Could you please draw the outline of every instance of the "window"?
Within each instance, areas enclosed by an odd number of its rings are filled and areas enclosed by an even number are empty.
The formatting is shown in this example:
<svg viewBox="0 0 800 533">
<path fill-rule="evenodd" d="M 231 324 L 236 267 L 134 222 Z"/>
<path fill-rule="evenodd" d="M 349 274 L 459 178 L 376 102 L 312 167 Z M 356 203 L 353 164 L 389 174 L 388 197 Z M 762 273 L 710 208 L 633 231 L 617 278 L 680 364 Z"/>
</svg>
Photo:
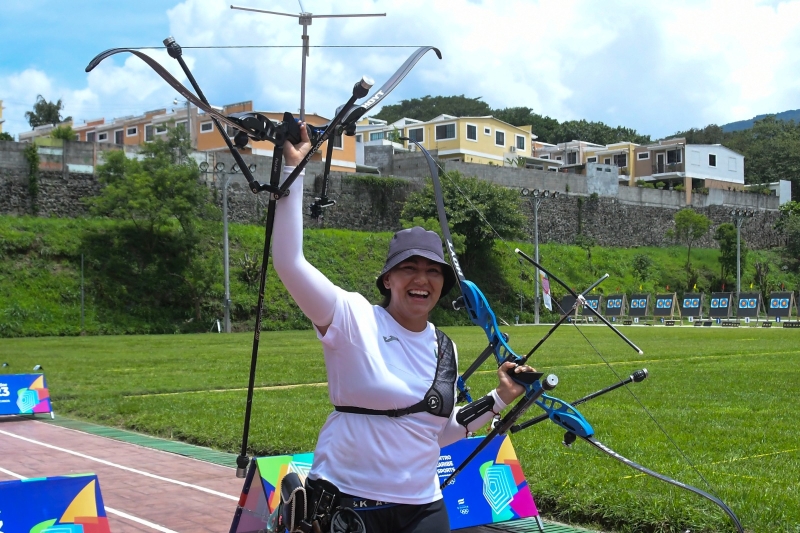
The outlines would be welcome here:
<svg viewBox="0 0 800 533">
<path fill-rule="evenodd" d="M 681 152 L 680 148 L 679 149 L 667 151 L 667 164 L 678 164 L 682 162 Z"/>
<path fill-rule="evenodd" d="M 553 172 L 558 172 L 558 167 L 552 166 L 548 166 L 548 169 L 546 170 Z"/>
<path fill-rule="evenodd" d="M 550 159 L 550 155 L 548 154 L 546 155 L 542 155 L 541 154 L 540 159 Z"/>
<path fill-rule="evenodd" d="M 466 137 L 468 140 L 477 141 L 477 125 L 467 124 L 466 127 Z"/>
<path fill-rule="evenodd" d="M 107 132 L 103 132 L 98 134 L 98 142 L 103 142 L 108 140 L 108 134 Z"/>
<path fill-rule="evenodd" d="M 76 132 L 74 140 L 76 141 L 80 141 L 80 135 L 81 134 L 77 133 Z"/>
<path fill-rule="evenodd" d="M 614 164 L 621 168 L 626 167 L 627 167 L 627 154 L 625 153 L 620 153 L 622 154 L 617 154 L 613 156 Z"/>
<path fill-rule="evenodd" d="M 92 131 L 93 132 L 87 132 L 86 137 L 87 142 L 95 142 L 96 134 L 96 133 Z"/>
<path fill-rule="evenodd" d="M 124 144 L 123 134 L 123 130 L 118 130 L 114 132 L 114 142 L 117 144 Z"/>
<path fill-rule="evenodd" d="M 205 123 L 201 123 L 200 128 L 201 133 L 205 133 L 213 131 L 213 123 L 211 122 L 203 122 Z"/>
<path fill-rule="evenodd" d="M 525 137 L 520 135 L 516 135 L 516 148 L 519 150 L 525 150 Z"/>
<path fill-rule="evenodd" d="M 491 135 L 491 128 L 489 127 L 484 127 L 484 131 L 483 129 L 485 135 Z"/>
<path fill-rule="evenodd" d="M 424 138 L 423 132 L 424 132 L 423 128 L 416 128 L 414 129 L 408 129 L 408 136 L 411 141 L 415 141 L 421 143 L 423 142 Z"/>
<path fill-rule="evenodd" d="M 374 133 L 370 133 L 370 141 L 379 141 L 383 139 L 384 137 L 384 132 L 372 132 Z"/>
<path fill-rule="evenodd" d="M 597 162 L 597 158 L 596 156 L 592 156 L 587 158 L 587 163 L 595 163 Z"/>
<path fill-rule="evenodd" d="M 343 149 L 343 140 L 342 135 L 335 135 L 333 141 L 333 145 L 334 149 Z"/>
<path fill-rule="evenodd" d="M 134 127 L 128 127 L 126 130 L 126 136 L 134 136 L 138 134 L 138 129 L 135 125 Z"/>
<path fill-rule="evenodd" d="M 709 154 L 708 157 L 708 165 L 711 167 L 716 167 L 716 155 L 714 154 Z"/>
<path fill-rule="evenodd" d="M 176 122 L 175 127 L 184 129 L 186 131 L 188 131 L 188 122 L 186 121 L 178 121 L 180 122 Z"/>
<path fill-rule="evenodd" d="M 544 170 L 544 169 L 543 165 L 533 165 L 533 169 L 540 170 Z"/>
<path fill-rule="evenodd" d="M 363 142 L 363 138 L 362 134 L 357 134 L 356 137 L 356 142 L 359 143 Z"/>
<path fill-rule="evenodd" d="M 153 139 L 153 135 L 154 133 L 153 129 L 153 125 L 146 125 L 145 128 L 145 141 L 150 143 Z"/>
<path fill-rule="evenodd" d="M 455 139 L 455 124 L 448 124 L 444 125 L 440 125 L 436 126 L 435 131 L 435 139 L 437 140 Z"/>
<path fill-rule="evenodd" d="M 732 157 L 729 157 L 728 162 L 729 171 L 734 171 L 734 173 L 737 169 L 736 158 Z"/>
<path fill-rule="evenodd" d="M 567 164 L 573 165 L 572 164 L 577 164 L 577 153 L 575 152 L 570 152 L 566 154 L 567 156 Z"/>
<path fill-rule="evenodd" d="M 505 134 L 503 131 L 499 130 L 495 130 L 495 144 L 498 146 L 504 146 L 505 144 Z"/>
<path fill-rule="evenodd" d="M 155 131 L 156 135 L 165 134 L 167 130 L 167 128 L 166 124 L 159 124 L 155 126 Z M 228 135 L 231 136 L 234 134 L 230 132 L 235 128 L 228 126 Z"/>
<path fill-rule="evenodd" d="M 556 156 L 556 158 L 554 158 L 558 161 L 561 161 L 562 160 L 562 156 Z"/>
<path fill-rule="evenodd" d="M 648 160 L 649 158 L 649 152 L 641 152 L 637 154 L 637 160 Z"/>
<path fill-rule="evenodd" d="M 604 158 L 604 164 L 611 164 L 611 158 Z"/>
</svg>

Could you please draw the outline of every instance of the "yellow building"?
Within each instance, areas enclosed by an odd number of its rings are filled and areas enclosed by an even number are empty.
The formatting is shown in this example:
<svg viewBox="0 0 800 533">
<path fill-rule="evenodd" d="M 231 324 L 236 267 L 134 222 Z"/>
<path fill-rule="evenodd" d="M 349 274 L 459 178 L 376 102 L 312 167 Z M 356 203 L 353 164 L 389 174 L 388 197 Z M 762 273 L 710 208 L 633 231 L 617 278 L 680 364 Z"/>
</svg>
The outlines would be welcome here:
<svg viewBox="0 0 800 533">
<path fill-rule="evenodd" d="M 395 137 L 404 136 L 417 141 L 428 150 L 437 150 L 439 159 L 447 160 L 503 166 L 518 156 L 527 157 L 531 155 L 532 142 L 537 138 L 531 132 L 530 126 L 524 127 L 513 126 L 490 116 L 478 117 L 458 117 L 444 114 L 428 121 L 420 121 L 412 119 L 402 119 L 392 124 L 372 119 L 365 125 L 363 120 L 356 130 L 357 140 L 365 146 L 384 144 L 388 141 L 401 146 L 401 141 L 397 141 Z M 414 143 L 403 143 L 410 150 L 414 150 Z"/>
<path fill-rule="evenodd" d="M 589 149 L 585 151 L 585 163 L 597 163 L 611 165 L 616 165 L 619 169 L 620 178 L 627 176 L 629 185 L 634 186 L 637 177 L 635 159 L 637 149 L 640 145 L 630 142 L 617 142 L 598 149 Z"/>
</svg>

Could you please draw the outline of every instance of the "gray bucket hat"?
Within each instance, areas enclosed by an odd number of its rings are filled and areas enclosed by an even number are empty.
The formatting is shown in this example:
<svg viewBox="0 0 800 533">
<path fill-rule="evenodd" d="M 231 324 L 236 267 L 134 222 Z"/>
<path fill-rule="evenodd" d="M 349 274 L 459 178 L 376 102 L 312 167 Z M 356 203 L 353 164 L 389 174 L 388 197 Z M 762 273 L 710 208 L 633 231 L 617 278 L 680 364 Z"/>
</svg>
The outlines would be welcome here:
<svg viewBox="0 0 800 533">
<path fill-rule="evenodd" d="M 376 281 L 377 288 L 383 296 L 388 296 L 391 292 L 383 285 L 383 276 L 402 261 L 414 256 L 420 256 L 441 264 L 443 268 L 444 281 L 441 294 L 443 298 L 453 287 L 457 280 L 454 270 L 444 259 L 441 239 L 435 232 L 426 230 L 421 227 L 417 226 L 409 229 L 402 230 L 395 233 L 390 242 L 386 262 Z"/>
</svg>

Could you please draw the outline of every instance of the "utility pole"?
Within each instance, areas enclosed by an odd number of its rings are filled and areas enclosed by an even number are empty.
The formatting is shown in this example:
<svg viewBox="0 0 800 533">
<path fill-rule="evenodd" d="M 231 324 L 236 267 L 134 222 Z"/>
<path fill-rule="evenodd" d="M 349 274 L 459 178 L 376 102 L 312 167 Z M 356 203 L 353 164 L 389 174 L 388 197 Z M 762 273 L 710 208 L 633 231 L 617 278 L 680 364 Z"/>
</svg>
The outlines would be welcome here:
<svg viewBox="0 0 800 533">
<path fill-rule="evenodd" d="M 531 191 L 524 187 L 521 191 L 521 196 L 529 198 L 534 215 L 534 233 L 535 261 L 539 263 L 538 213 L 541 202 L 545 199 L 551 198 L 555 199 L 559 197 L 558 191 L 554 191 L 546 190 L 542 191 L 538 188 Z M 539 268 L 536 269 L 535 289 L 534 324 L 538 325 L 540 321 L 539 314 L 540 292 L 539 288 L 540 280 Z"/>
</svg>

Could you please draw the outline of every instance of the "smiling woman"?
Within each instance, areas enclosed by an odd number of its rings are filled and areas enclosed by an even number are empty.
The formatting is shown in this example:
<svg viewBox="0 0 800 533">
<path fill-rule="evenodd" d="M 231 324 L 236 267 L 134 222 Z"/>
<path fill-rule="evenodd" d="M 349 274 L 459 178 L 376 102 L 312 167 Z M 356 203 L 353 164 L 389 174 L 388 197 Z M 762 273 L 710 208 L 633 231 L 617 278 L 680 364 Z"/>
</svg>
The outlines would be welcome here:
<svg viewBox="0 0 800 533">
<path fill-rule="evenodd" d="M 290 186 L 290 194 L 276 205 L 275 224 L 282 229 L 273 236 L 273 260 L 275 269 L 291 296 L 314 325 L 323 347 L 331 401 L 336 406 L 320 432 L 306 488 L 312 500 L 323 490 L 360 503 L 354 507 L 370 533 L 415 533 L 449 531 L 449 521 L 436 474 L 440 449 L 484 425 L 525 390 L 507 375 L 517 365 L 507 362 L 498 369 L 498 387 L 485 397 L 463 408 L 455 406 L 457 358 L 454 342 L 427 320 L 439 299 L 453 288 L 457 279 L 453 268 L 445 261 L 441 240 L 436 233 L 417 227 L 396 232 L 390 243 L 386 261 L 375 283 L 384 298 L 382 305 L 372 305 L 360 294 L 343 291 L 306 260 L 303 254 L 303 179 L 298 179 Z M 308 152 L 311 144 L 303 124 L 300 144 L 284 144 L 284 180 Z M 325 531 L 328 516 L 323 513 L 307 519 L 319 521 Z"/>
</svg>

